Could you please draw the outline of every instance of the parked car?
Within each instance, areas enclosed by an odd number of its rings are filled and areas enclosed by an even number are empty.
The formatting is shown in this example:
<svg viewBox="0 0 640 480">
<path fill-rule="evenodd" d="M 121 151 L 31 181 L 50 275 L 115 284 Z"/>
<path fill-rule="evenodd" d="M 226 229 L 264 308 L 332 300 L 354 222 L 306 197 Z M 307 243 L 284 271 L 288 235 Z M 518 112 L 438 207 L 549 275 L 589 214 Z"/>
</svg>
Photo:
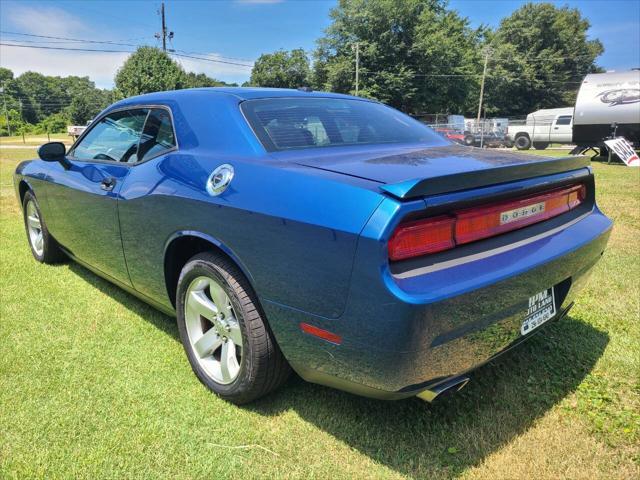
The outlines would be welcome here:
<svg viewBox="0 0 640 480">
<path fill-rule="evenodd" d="M 465 139 L 465 135 L 464 133 L 451 128 L 435 127 L 434 130 L 442 135 L 449 140 L 459 144 L 464 144 Z"/>
<path fill-rule="evenodd" d="M 572 140 L 573 108 L 568 106 L 567 108 L 549 109 L 539 110 L 528 115 L 526 121 L 525 125 L 518 125 L 513 122 L 509 125 L 507 132 L 507 137 L 508 141 L 514 144 L 517 149 L 522 150 L 528 150 L 532 146 L 536 149 L 546 149 L 550 143 L 570 144 Z"/>
<path fill-rule="evenodd" d="M 56 141 L 39 147 L 39 159 L 20 163 L 14 175 L 15 190 L 23 210 L 27 238 L 35 260 L 46 264 L 71 258 L 162 311 L 175 316 L 188 361 L 201 382 L 222 397 L 236 403 L 247 403 L 279 387 L 293 368 L 305 380 L 376 398 L 395 399 L 417 396 L 428 401 L 467 384 L 469 372 L 541 330 L 541 326 L 566 314 L 606 246 L 612 223 L 596 206 L 592 172 L 585 157 L 545 158 L 455 145 L 406 115 L 379 103 L 345 95 L 291 90 L 243 88 L 211 88 L 155 93 L 122 100 L 103 111 L 69 150 Z"/>
</svg>

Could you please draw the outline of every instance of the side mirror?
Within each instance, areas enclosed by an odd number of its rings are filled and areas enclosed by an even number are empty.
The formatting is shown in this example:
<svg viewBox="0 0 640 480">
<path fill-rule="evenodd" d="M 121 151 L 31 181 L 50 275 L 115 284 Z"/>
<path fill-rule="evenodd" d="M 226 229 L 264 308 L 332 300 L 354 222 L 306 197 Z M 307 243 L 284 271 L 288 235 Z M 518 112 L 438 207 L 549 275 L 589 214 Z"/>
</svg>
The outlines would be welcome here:
<svg viewBox="0 0 640 480">
<path fill-rule="evenodd" d="M 56 161 L 63 162 L 65 158 L 66 150 L 65 145 L 61 142 L 51 142 L 44 144 L 38 148 L 38 155 L 43 161 L 52 162 Z"/>
</svg>

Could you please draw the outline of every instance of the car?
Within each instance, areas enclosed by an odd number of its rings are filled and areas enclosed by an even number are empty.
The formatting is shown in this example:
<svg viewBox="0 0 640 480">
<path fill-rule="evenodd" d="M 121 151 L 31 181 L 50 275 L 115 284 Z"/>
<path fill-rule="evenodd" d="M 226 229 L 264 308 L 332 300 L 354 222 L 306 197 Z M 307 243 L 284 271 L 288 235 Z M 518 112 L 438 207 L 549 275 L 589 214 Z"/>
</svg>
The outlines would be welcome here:
<svg viewBox="0 0 640 480">
<path fill-rule="evenodd" d="M 176 319 L 180 338 L 194 373 L 204 385 L 227 401 L 242 404 L 255 400 L 282 385 L 292 370 L 305 380 L 380 399 L 420 398 L 431 401 L 468 383 L 470 372 L 567 314 L 606 246 L 613 223 L 596 206 L 593 174 L 586 157 L 548 158 L 457 145 L 400 112 L 375 101 L 344 95 L 300 90 L 244 88 L 206 88 L 147 94 L 119 101 L 101 112 L 69 150 L 54 141 L 38 148 L 39 158 L 19 164 L 14 175 L 15 191 L 22 207 L 28 242 L 37 262 L 54 263 L 69 257 Z"/>
<path fill-rule="evenodd" d="M 437 127 L 433 129 L 442 135 L 449 140 L 455 143 L 463 144 L 465 140 L 465 133 L 457 131 L 451 128 L 441 127 Z"/>
</svg>

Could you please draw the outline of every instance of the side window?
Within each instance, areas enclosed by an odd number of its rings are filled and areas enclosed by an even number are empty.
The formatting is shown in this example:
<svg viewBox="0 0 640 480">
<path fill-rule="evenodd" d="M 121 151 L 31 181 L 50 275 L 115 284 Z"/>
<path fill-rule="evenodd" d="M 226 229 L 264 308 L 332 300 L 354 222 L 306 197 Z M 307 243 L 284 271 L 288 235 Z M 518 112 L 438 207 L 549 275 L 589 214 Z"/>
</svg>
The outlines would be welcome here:
<svg viewBox="0 0 640 480">
<path fill-rule="evenodd" d="M 164 109 L 152 109 L 147 119 L 139 144 L 137 161 L 142 161 L 159 155 L 176 147 L 176 143 L 170 113 Z"/>
<path fill-rule="evenodd" d="M 572 116 L 570 115 L 566 116 L 560 116 L 557 118 L 556 125 L 569 125 L 571 124 Z"/>
<path fill-rule="evenodd" d="M 80 160 L 108 160 L 118 162 L 135 162 L 138 144 L 140 140 L 148 109 L 134 109 L 115 112 L 104 117 L 97 124 L 93 125 L 88 133 L 72 151 L 71 156 Z"/>
</svg>

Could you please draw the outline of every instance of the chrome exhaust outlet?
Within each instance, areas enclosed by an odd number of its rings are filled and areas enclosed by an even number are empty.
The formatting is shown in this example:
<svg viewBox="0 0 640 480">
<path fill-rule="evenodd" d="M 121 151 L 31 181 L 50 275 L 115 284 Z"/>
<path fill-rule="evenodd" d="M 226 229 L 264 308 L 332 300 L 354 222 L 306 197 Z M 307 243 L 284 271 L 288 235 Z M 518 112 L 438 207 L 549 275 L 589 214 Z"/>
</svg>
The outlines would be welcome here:
<svg viewBox="0 0 640 480">
<path fill-rule="evenodd" d="M 457 392 L 466 386 L 470 379 L 467 377 L 456 377 L 439 384 L 429 389 L 423 391 L 418 394 L 417 397 L 423 400 L 431 403 L 445 394 L 452 394 Z"/>
</svg>

